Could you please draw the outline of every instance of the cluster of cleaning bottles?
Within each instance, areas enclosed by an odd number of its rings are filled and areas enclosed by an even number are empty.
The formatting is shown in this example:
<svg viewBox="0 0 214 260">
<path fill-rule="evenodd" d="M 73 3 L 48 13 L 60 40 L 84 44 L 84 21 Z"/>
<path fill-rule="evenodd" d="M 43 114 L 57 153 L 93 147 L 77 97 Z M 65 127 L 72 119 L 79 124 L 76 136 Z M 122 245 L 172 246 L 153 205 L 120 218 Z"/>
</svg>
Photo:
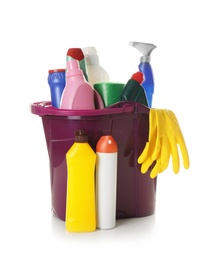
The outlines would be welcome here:
<svg viewBox="0 0 214 260">
<path fill-rule="evenodd" d="M 66 154 L 67 174 L 67 185 L 65 225 L 68 232 L 90 232 L 99 229 L 111 229 L 115 227 L 116 219 L 116 197 L 117 175 L 117 156 L 118 150 L 117 143 L 112 135 L 104 135 L 98 140 L 95 152 L 88 143 L 88 136 L 83 129 L 77 129 L 74 134 L 74 142 Z M 130 42 L 130 45 L 138 49 L 143 55 L 140 62 L 138 71 L 133 74 L 126 84 L 115 82 L 111 82 L 108 74 L 104 68 L 99 65 L 99 58 L 95 47 L 77 48 L 72 48 L 68 49 L 66 59 L 66 68 L 53 70 L 49 70 L 48 83 L 50 87 L 51 97 L 51 103 L 53 107 L 60 109 L 82 110 L 103 109 L 117 102 L 124 101 L 131 101 L 138 102 L 148 107 L 152 107 L 152 97 L 154 90 L 154 82 L 152 70 L 150 63 L 150 56 L 151 52 L 156 46 L 152 44 L 135 42 Z"/>
<path fill-rule="evenodd" d="M 73 48 L 68 49 L 66 57 L 66 68 L 60 69 L 49 70 L 48 79 L 48 83 L 50 87 L 52 106 L 61 109 L 83 110 L 100 109 L 104 108 L 121 101 L 131 101 L 138 102 L 149 107 L 152 107 L 152 99 L 154 91 L 154 81 L 152 69 L 150 62 L 150 55 L 152 51 L 156 46 L 153 44 L 137 42 L 130 42 L 130 45 L 136 48 L 143 54 L 140 60 L 140 63 L 138 67 L 138 71 L 133 74 L 126 84 L 117 82 L 111 82 L 110 77 L 106 70 L 99 64 L 99 58 L 95 47 Z"/>
</svg>

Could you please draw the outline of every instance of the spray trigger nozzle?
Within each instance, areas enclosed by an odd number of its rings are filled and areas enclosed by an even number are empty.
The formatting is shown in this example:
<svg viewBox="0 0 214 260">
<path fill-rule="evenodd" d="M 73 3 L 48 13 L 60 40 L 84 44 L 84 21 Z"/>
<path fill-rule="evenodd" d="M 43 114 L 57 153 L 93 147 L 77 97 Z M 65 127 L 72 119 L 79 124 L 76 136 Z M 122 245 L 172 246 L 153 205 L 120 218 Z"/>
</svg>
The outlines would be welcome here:
<svg viewBox="0 0 214 260">
<path fill-rule="evenodd" d="M 135 48 L 139 50 L 143 55 L 141 58 L 141 61 L 144 62 L 150 62 L 150 55 L 153 49 L 157 47 L 153 44 L 149 43 L 136 42 L 132 41 L 128 43 L 130 44 L 130 45 Z"/>
</svg>

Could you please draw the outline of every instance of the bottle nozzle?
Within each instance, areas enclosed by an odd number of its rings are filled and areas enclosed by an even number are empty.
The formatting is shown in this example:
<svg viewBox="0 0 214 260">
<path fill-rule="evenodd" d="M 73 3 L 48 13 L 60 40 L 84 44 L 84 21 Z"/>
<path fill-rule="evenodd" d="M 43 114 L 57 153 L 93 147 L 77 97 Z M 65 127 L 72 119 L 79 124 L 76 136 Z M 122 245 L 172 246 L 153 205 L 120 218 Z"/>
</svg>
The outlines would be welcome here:
<svg viewBox="0 0 214 260">
<path fill-rule="evenodd" d="M 143 55 L 141 58 L 141 61 L 144 62 L 150 62 L 150 55 L 153 49 L 157 47 L 153 44 L 149 43 L 136 42 L 132 41 L 128 43 L 130 44 L 128 45 L 130 45 L 135 48 L 139 50 Z"/>
</svg>

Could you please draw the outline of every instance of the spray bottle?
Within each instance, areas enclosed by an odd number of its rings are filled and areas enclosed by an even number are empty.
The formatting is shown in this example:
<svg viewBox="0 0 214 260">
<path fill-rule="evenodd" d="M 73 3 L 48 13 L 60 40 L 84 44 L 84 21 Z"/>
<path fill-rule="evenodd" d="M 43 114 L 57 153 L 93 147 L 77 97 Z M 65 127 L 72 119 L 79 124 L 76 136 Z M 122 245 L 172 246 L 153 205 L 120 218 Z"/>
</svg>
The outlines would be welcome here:
<svg viewBox="0 0 214 260">
<path fill-rule="evenodd" d="M 140 63 L 138 67 L 140 72 L 141 71 L 144 75 L 144 77 L 145 77 L 143 82 L 142 85 L 145 90 L 148 102 L 148 106 L 151 107 L 152 107 L 152 99 L 154 91 L 154 81 L 152 68 L 150 64 L 150 55 L 153 49 L 157 47 L 153 44 L 148 43 L 134 42 L 133 41 L 129 44 L 133 47 L 139 50 L 143 55 L 140 60 Z"/>
<path fill-rule="evenodd" d="M 96 168 L 96 201 L 97 223 L 97 228 L 102 229 L 111 229 L 115 227 L 116 221 L 116 197 L 117 175 L 117 159 L 118 147 L 116 142 L 112 135 L 106 135 L 101 137 L 97 143 L 96 148 L 97 159 Z"/>
</svg>

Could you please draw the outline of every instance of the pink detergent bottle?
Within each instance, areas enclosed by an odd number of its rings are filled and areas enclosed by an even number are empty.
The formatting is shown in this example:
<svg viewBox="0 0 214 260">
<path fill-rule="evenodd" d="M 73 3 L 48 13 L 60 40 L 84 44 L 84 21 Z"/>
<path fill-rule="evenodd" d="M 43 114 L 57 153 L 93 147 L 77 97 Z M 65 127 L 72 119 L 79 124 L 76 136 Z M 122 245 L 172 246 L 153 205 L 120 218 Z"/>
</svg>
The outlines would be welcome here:
<svg viewBox="0 0 214 260">
<path fill-rule="evenodd" d="M 77 60 L 71 60 L 67 62 L 66 82 L 64 90 L 62 94 L 60 106 L 61 109 L 84 110 L 86 110 L 95 109 L 94 98 L 94 91 L 90 84 L 86 81 L 83 75 L 83 71 L 80 69 L 79 64 Z"/>
</svg>

